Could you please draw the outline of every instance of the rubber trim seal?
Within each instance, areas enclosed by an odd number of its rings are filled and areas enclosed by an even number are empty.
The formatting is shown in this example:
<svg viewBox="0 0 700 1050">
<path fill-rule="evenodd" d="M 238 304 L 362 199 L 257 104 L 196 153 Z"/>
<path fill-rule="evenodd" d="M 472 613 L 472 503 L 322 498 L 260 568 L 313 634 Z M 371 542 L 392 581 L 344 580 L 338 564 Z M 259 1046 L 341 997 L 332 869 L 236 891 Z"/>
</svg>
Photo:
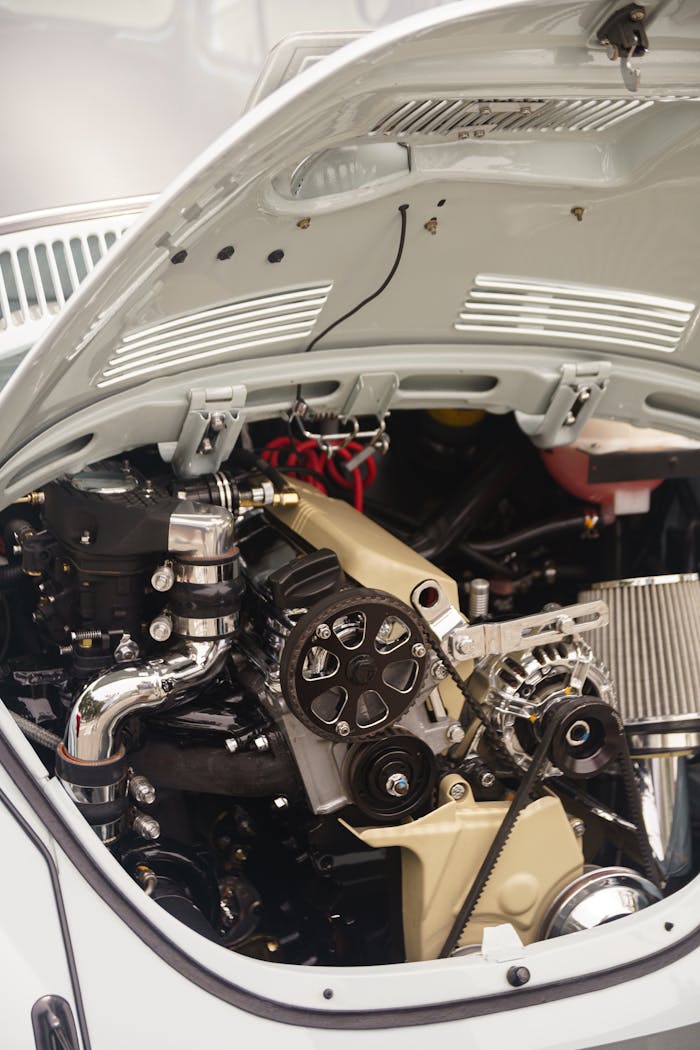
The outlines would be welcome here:
<svg viewBox="0 0 700 1050">
<path fill-rule="evenodd" d="M 245 1012 L 280 1023 L 315 1029 L 360 1031 L 408 1027 L 456 1021 L 545 1004 L 558 1000 L 591 993 L 644 977 L 681 959 L 700 946 L 700 926 L 672 945 L 638 960 L 584 976 L 569 978 L 532 988 L 526 986 L 475 1000 L 461 1000 L 422 1006 L 391 1008 L 377 1011 L 324 1011 L 294 1006 L 262 997 L 229 982 L 204 967 L 154 926 L 117 889 L 82 847 L 48 799 L 43 794 L 0 728 L 0 761 L 28 803 L 68 858 L 132 932 L 168 965 L 202 990 Z M 54 861 L 18 812 L 15 816 L 39 848 L 51 868 L 60 915 L 66 920 Z M 84 1022 L 82 1003 L 76 991 L 76 1003 L 82 1033 Z M 70 941 L 66 922 L 65 931 L 67 955 Z M 13 813 L 15 808 L 0 794 Z"/>
<path fill-rule="evenodd" d="M 91 1046 L 77 968 L 71 940 L 69 926 L 64 905 L 58 872 L 54 859 L 46 846 L 4 791 L 0 787 L 0 804 L 4 805 L 11 816 L 26 835 L 41 855 L 47 866 L 50 878 L 62 936 L 64 949 L 78 1022 L 83 1050 L 91 1050 Z M 0 733 L 0 755 L 7 745 Z M 29 776 L 22 767 L 23 778 Z"/>
</svg>

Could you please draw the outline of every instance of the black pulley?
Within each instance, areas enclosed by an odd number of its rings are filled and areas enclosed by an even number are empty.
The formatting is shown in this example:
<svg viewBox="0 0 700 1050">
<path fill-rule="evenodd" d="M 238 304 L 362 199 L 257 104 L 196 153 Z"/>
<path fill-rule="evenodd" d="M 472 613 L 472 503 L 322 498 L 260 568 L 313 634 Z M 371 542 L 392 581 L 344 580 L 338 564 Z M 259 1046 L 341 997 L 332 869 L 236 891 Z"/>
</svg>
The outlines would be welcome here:
<svg viewBox="0 0 700 1050">
<path fill-rule="evenodd" d="M 557 712 L 558 724 L 551 744 L 550 757 L 553 764 L 564 774 L 574 779 L 585 779 L 601 773 L 617 759 L 622 746 L 623 727 L 619 714 L 608 704 L 596 698 L 583 696 L 556 705 L 552 710 Z"/>
<path fill-rule="evenodd" d="M 424 676 L 427 654 L 421 625 L 410 608 L 392 595 L 365 588 L 347 588 L 315 604 L 291 631 L 283 651 L 280 670 L 282 690 L 291 710 L 304 724 L 323 737 L 351 741 L 370 737 L 389 727 L 409 708 L 417 694 Z"/>
<path fill-rule="evenodd" d="M 409 734 L 396 732 L 386 737 L 356 746 L 350 758 L 348 778 L 353 799 L 358 808 L 375 824 L 392 823 L 408 816 L 418 815 L 425 811 L 432 797 L 436 779 L 436 764 L 432 751 L 425 742 Z"/>
</svg>

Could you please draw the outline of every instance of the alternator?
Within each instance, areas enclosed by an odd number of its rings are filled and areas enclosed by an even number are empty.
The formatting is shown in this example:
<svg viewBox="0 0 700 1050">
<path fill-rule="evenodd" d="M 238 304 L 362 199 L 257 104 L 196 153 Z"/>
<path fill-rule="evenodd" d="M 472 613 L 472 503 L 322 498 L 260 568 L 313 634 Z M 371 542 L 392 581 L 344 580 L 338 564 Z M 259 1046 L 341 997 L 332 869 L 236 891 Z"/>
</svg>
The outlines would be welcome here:
<svg viewBox="0 0 700 1050">
<path fill-rule="evenodd" d="M 483 705 L 509 753 L 521 768 L 527 768 L 538 741 L 538 728 L 542 726 L 548 712 L 560 702 L 581 697 L 615 705 L 614 685 L 605 666 L 595 659 L 591 648 L 578 637 L 567 637 L 556 643 L 545 645 L 499 657 L 487 657 L 479 663 L 469 680 L 469 689 L 475 700 Z M 567 742 L 571 747 L 573 757 L 578 751 L 583 756 L 595 742 L 592 738 L 593 726 L 583 718 L 568 728 Z"/>
</svg>

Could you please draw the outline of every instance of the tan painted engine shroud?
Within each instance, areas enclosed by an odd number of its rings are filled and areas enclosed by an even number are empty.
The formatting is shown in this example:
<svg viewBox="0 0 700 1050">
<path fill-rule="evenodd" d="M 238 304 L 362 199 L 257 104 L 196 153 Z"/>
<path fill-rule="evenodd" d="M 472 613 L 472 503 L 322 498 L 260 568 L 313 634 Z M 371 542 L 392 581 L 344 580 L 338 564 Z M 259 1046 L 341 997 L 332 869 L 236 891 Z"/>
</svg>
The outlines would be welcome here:
<svg viewBox="0 0 700 1050">
<path fill-rule="evenodd" d="M 374 847 L 400 846 L 402 853 L 402 883 L 405 949 L 408 962 L 436 959 L 508 808 L 508 802 L 476 802 L 467 784 L 465 797 L 456 802 L 446 793 L 458 777 L 449 776 L 440 784 L 442 805 L 424 817 L 396 827 L 354 828 L 342 821 L 360 840 Z M 524 944 L 536 940 L 548 906 L 563 887 L 583 872 L 582 847 L 558 798 L 549 795 L 532 802 L 521 814 L 459 944 L 481 944 L 484 927 L 511 922 Z"/>
<path fill-rule="evenodd" d="M 418 584 L 427 579 L 436 580 L 452 604 L 459 608 L 458 584 L 452 578 L 346 502 L 328 497 L 309 484 L 295 481 L 294 486 L 301 498 L 297 505 L 270 508 L 269 512 L 313 547 L 318 549 L 327 547 L 335 551 L 345 572 L 363 586 L 385 591 L 397 597 L 411 607 L 411 593 Z M 440 695 L 449 715 L 458 718 L 464 700 L 457 687 L 448 679 L 440 684 Z M 467 678 L 473 669 L 473 660 L 460 664 L 458 669 L 463 678 Z"/>
</svg>

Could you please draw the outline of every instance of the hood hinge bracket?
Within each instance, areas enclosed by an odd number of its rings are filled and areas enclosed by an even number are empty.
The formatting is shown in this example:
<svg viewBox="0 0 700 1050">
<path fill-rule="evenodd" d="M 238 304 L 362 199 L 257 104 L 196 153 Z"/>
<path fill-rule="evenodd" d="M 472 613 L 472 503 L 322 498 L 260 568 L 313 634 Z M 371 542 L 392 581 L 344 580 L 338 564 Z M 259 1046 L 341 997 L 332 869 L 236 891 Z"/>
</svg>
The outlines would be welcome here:
<svg viewBox="0 0 700 1050">
<path fill-rule="evenodd" d="M 242 410 L 245 404 L 247 392 L 243 385 L 216 389 L 192 389 L 189 393 L 189 405 L 172 458 L 173 467 L 180 477 L 192 477 L 217 472 L 233 450 L 243 425 Z"/>
<path fill-rule="evenodd" d="M 520 412 L 514 413 L 521 429 L 529 436 L 536 447 L 549 448 L 571 443 L 578 435 L 585 424 L 593 415 L 596 408 L 607 388 L 612 367 L 610 361 L 567 363 L 562 365 L 560 378 L 552 394 L 548 408 L 543 415 L 531 415 Z"/>
</svg>

